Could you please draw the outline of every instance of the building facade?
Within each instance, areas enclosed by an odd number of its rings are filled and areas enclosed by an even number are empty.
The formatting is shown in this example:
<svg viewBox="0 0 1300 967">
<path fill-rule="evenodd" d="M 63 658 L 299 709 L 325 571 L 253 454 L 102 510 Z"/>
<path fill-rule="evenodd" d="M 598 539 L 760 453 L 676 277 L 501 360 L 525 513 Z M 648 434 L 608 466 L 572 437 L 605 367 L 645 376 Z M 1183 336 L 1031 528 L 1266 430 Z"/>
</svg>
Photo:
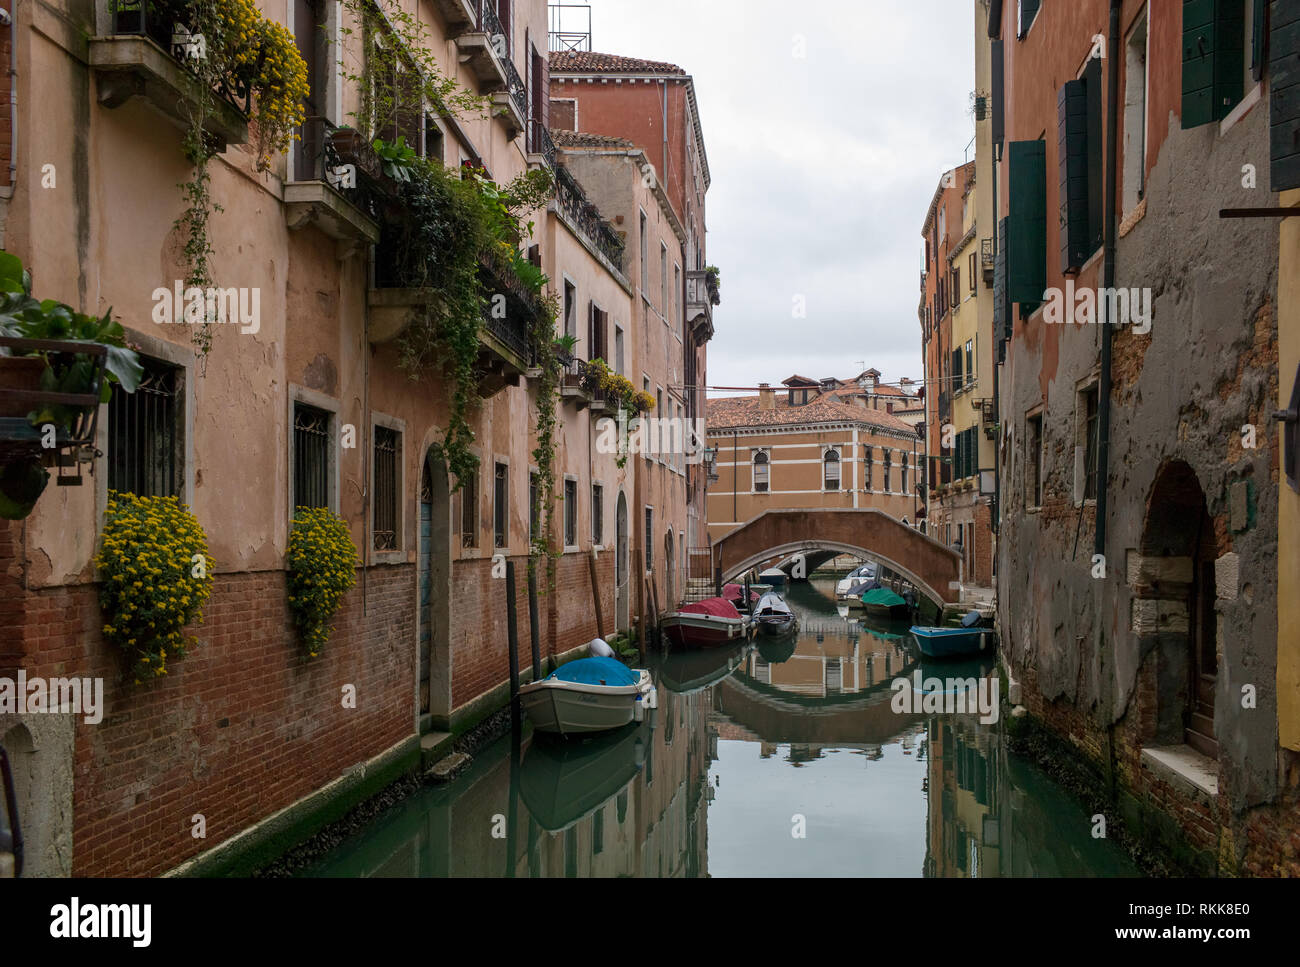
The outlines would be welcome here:
<svg viewBox="0 0 1300 967">
<path fill-rule="evenodd" d="M 906 523 L 915 522 L 920 504 L 917 475 L 924 444 L 915 427 L 889 412 L 889 407 L 909 407 L 913 398 L 878 384 L 878 372 L 874 380 L 865 373 L 857 380 L 813 380 L 795 375 L 784 381 L 784 391 L 761 384 L 758 395 L 710 399 L 707 424 L 709 448 L 716 451 L 716 479 L 709 488 L 709 530 L 714 540 L 768 510 L 808 508 L 876 508 Z"/>
<path fill-rule="evenodd" d="M 1044 5 L 994 1 L 985 5 L 991 60 L 990 138 L 978 141 L 994 166 L 998 217 L 994 307 L 999 373 L 1000 468 L 999 603 L 1003 655 L 1024 705 L 1112 783 L 1114 809 L 1139 836 L 1162 842 L 1186 869 L 1253 874 L 1296 873 L 1297 761 L 1283 683 L 1294 634 L 1279 627 L 1279 442 L 1270 424 L 1278 387 L 1279 280 L 1277 234 L 1258 219 L 1220 218 L 1220 209 L 1276 206 L 1264 165 L 1270 157 L 1270 87 L 1290 77 L 1269 67 L 1297 55 L 1280 4 L 1095 2 Z"/>
<path fill-rule="evenodd" d="M 470 729 L 503 706 L 509 694 L 505 565 L 512 562 L 524 678 L 531 674 L 528 570 L 538 517 L 539 375 L 530 330 L 538 305 L 517 297 L 518 281 L 485 268 L 484 296 L 507 292 L 510 312 L 483 317 L 467 417 L 477 469 L 456 479 L 441 456 L 452 412 L 452 379 L 434 365 L 410 376 L 403 341 L 423 297 L 394 273 L 391 203 L 375 206 L 334 167 L 338 133 L 366 115 L 360 88 L 339 60 L 365 62 L 373 36 L 413 64 L 435 62 L 459 90 L 482 97 L 491 109 L 459 113 L 425 99 L 400 103 L 391 131 L 428 160 L 473 168 L 502 185 L 531 170 L 554 171 L 560 184 L 518 252 L 543 271 L 561 305 L 557 329 L 576 319 L 584 339 L 625 341 L 629 360 L 666 391 L 681 385 L 668 357 L 642 363 L 634 351 L 670 326 L 646 309 L 636 244 L 625 245 L 577 180 L 561 176 L 562 152 L 549 137 L 545 3 L 409 0 L 400 6 L 420 27 L 421 52 L 393 22 L 357 29 L 353 4 L 259 2 L 260 13 L 288 29 L 308 67 L 308 119 L 295 146 L 261 169 L 240 106 L 220 100 L 214 114 L 225 148 L 210 161 L 212 268 L 219 284 L 260 294 L 257 325 L 217 327 L 206 355 L 196 350 L 190 326 L 155 324 L 154 292 L 185 277 L 179 184 L 192 173 L 181 148 L 188 83 L 167 37 L 106 2 L 19 6 L 13 32 L 17 74 L 15 182 L 4 204 L 5 247 L 30 268 L 36 293 L 100 315 L 112 307 L 146 366 L 146 386 L 100 407 L 94 457 L 82 486 L 49 487 L 25 522 L 0 522 L 0 676 L 82 676 L 104 680 L 106 716 L 93 726 L 70 717 L 0 714 L 0 740 L 17 763 L 32 874 L 143 875 L 237 863 L 341 802 L 358 800 L 419 763 L 422 737 Z M 121 656 L 103 639 L 95 556 L 110 491 L 178 497 L 203 527 L 216 572 L 195 649 L 148 688 L 128 684 Z M 597 415 L 559 391 L 554 440 L 554 582 L 539 580 L 538 647 L 548 668 L 592 639 L 633 625 L 634 607 L 618 599 L 617 536 L 635 528 L 644 472 L 597 447 Z M 290 616 L 286 554 L 296 507 L 323 507 L 343 518 L 360 559 L 355 587 L 344 596 L 323 654 L 306 661 Z M 681 545 L 688 526 L 685 471 L 656 468 L 655 539 Z M 655 242 L 686 236 L 643 190 L 640 171 L 627 171 L 627 191 L 655 221 Z M 194 813 L 204 813 L 205 836 L 191 835 Z"/>
</svg>

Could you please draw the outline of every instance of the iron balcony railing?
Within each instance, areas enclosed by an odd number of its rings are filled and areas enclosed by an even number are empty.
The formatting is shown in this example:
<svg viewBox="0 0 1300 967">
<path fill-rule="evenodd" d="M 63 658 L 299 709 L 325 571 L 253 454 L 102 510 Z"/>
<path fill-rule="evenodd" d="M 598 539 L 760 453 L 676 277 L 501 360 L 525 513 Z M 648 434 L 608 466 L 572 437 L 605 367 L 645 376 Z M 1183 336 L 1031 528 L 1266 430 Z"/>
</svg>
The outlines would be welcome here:
<svg viewBox="0 0 1300 967">
<path fill-rule="evenodd" d="M 370 217 L 378 219 L 383 195 L 381 180 L 382 162 L 372 148 L 357 131 L 349 128 L 340 129 L 326 118 L 314 116 L 306 118 L 300 130 L 301 139 L 294 148 L 293 167 L 293 181 L 319 181 L 328 184 Z"/>
<path fill-rule="evenodd" d="M 984 278 L 986 282 L 992 282 L 995 268 L 995 258 L 994 247 L 992 238 L 985 238 L 981 240 L 981 265 Z"/>
<path fill-rule="evenodd" d="M 527 123 L 527 153 L 532 154 L 539 154 L 548 168 L 554 171 L 556 167 L 557 148 L 546 126 L 540 119 L 530 118 Z"/>
<path fill-rule="evenodd" d="M 513 62 L 511 51 L 510 39 L 495 10 L 495 0 L 478 0 L 479 29 L 491 39 L 494 50 L 504 54 L 499 58 L 507 79 L 507 91 L 515 102 L 523 118 L 528 116 L 528 95 L 527 88 Z"/>
<path fill-rule="evenodd" d="M 710 307 L 720 304 L 720 295 L 717 284 L 706 270 L 688 270 L 686 274 L 687 292 L 686 300 L 688 305 L 701 305 Z"/>
<path fill-rule="evenodd" d="M 625 243 L 620 236 L 601 216 L 596 206 L 587 199 L 580 185 L 564 167 L 560 166 L 556 170 L 557 205 L 578 227 L 607 259 L 622 272 Z"/>
<path fill-rule="evenodd" d="M 143 36 L 151 39 L 183 66 L 200 54 L 199 40 L 191 31 L 189 0 L 117 0 L 112 6 L 112 31 L 115 36 Z M 246 115 L 250 113 L 253 92 L 245 85 L 235 85 L 223 79 L 216 84 L 217 92 Z"/>
</svg>

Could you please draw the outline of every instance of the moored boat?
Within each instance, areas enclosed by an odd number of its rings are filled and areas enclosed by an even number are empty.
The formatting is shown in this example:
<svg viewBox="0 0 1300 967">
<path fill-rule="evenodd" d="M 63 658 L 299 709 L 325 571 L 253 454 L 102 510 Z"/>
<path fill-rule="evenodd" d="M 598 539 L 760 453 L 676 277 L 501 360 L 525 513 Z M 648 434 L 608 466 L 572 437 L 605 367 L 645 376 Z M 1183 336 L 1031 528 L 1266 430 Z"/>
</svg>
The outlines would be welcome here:
<svg viewBox="0 0 1300 967">
<path fill-rule="evenodd" d="M 617 728 L 642 719 L 646 709 L 657 707 L 656 694 L 649 673 L 641 669 L 630 669 L 614 658 L 593 657 L 575 660 L 563 665 L 546 678 L 523 686 L 519 693 L 521 706 L 538 730 L 566 735 L 596 732 Z"/>
<path fill-rule="evenodd" d="M 992 648 L 994 631 L 987 627 L 934 627 L 912 626 L 910 631 L 921 653 L 930 658 L 967 658 L 989 652 Z"/>
<path fill-rule="evenodd" d="M 907 617 L 910 607 L 905 598 L 888 588 L 878 585 L 863 592 L 860 598 L 867 613 L 877 617 L 900 618 Z"/>
<path fill-rule="evenodd" d="M 783 571 L 777 568 L 770 568 L 763 571 L 759 574 L 759 578 L 760 582 L 768 584 L 775 588 L 781 588 L 785 586 L 788 580 L 788 575 Z"/>
<path fill-rule="evenodd" d="M 746 632 L 746 620 L 731 602 L 723 598 L 716 597 L 681 606 L 677 611 L 664 614 L 660 619 L 660 627 L 664 635 L 674 644 L 681 647 L 715 647 L 727 644 L 743 637 Z"/>
<path fill-rule="evenodd" d="M 751 623 L 759 635 L 771 637 L 778 637 L 791 634 L 798 629 L 798 619 L 780 595 L 770 591 L 761 597 L 754 607 Z"/>
</svg>

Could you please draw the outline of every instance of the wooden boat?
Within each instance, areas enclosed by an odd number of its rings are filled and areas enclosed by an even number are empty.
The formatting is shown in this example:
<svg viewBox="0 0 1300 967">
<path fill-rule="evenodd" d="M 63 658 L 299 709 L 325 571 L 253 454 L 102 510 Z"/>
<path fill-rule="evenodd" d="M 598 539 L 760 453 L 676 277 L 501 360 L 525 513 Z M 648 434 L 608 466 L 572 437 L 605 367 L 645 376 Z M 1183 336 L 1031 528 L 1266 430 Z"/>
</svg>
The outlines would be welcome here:
<svg viewBox="0 0 1300 967">
<path fill-rule="evenodd" d="M 908 615 L 910 607 L 905 598 L 886 587 L 877 586 L 864 592 L 860 598 L 867 613 L 876 617 L 903 618 Z"/>
<path fill-rule="evenodd" d="M 788 580 L 788 575 L 782 570 L 775 568 L 770 568 L 763 571 L 759 574 L 759 581 L 770 585 L 774 588 L 781 588 L 785 586 Z"/>
<path fill-rule="evenodd" d="M 986 627 L 934 627 L 912 626 L 910 631 L 921 653 L 930 658 L 967 658 L 989 652 L 993 646 L 993 629 Z"/>
<path fill-rule="evenodd" d="M 789 635 L 798 630 L 798 619 L 780 595 L 770 592 L 761 597 L 753 610 L 751 625 L 759 635 L 770 637 L 779 637 Z"/>
<path fill-rule="evenodd" d="M 646 709 L 657 707 L 657 696 L 648 671 L 628 668 L 614 658 L 593 657 L 575 660 L 563 665 L 546 678 L 523 686 L 519 693 L 521 706 L 538 730 L 568 735 L 603 731 L 620 727 L 644 718 Z"/>
<path fill-rule="evenodd" d="M 664 614 L 660 619 L 660 627 L 663 633 L 674 645 L 685 648 L 700 647 L 716 647 L 729 644 L 746 635 L 747 621 L 731 602 L 723 598 L 716 597 L 681 606 L 677 611 Z"/>
</svg>

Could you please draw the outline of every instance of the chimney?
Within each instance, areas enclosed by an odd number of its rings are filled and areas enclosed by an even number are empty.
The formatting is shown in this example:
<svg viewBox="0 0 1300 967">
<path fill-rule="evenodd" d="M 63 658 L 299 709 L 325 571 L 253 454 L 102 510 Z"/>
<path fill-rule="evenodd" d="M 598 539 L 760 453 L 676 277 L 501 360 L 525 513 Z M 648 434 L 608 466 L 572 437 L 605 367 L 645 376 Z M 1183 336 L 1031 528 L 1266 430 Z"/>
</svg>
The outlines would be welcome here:
<svg viewBox="0 0 1300 967">
<path fill-rule="evenodd" d="M 759 383 L 759 410 L 775 410 L 775 400 L 773 391 L 768 383 Z"/>
</svg>

